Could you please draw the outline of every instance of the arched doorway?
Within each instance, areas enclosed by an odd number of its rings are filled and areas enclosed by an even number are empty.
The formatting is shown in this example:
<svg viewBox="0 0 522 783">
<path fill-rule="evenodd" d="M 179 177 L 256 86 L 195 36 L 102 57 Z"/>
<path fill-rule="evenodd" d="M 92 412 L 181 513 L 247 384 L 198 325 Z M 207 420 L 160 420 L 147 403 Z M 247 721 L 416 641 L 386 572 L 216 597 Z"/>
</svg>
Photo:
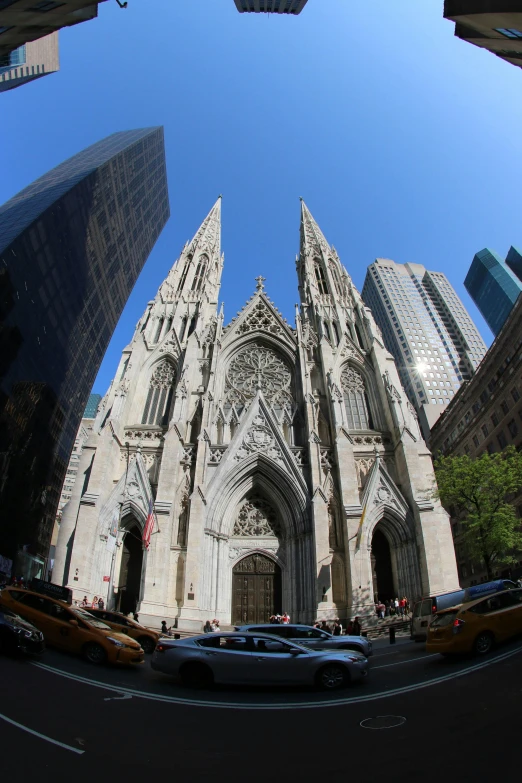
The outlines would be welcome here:
<svg viewBox="0 0 522 783">
<path fill-rule="evenodd" d="M 267 623 L 271 615 L 281 612 L 281 568 L 270 558 L 258 552 L 245 557 L 237 563 L 233 570 L 232 589 L 232 623 L 238 625 L 256 623 Z"/>
<path fill-rule="evenodd" d="M 135 611 L 140 598 L 143 557 L 142 535 L 139 526 L 135 525 L 127 531 L 123 539 L 122 555 L 117 587 L 118 591 L 116 605 L 116 609 L 125 614 Z"/>
<path fill-rule="evenodd" d="M 371 558 L 374 596 L 381 601 L 391 600 L 396 597 L 396 589 L 394 582 L 390 545 L 386 536 L 381 530 L 377 529 L 374 534 L 372 539 Z"/>
</svg>

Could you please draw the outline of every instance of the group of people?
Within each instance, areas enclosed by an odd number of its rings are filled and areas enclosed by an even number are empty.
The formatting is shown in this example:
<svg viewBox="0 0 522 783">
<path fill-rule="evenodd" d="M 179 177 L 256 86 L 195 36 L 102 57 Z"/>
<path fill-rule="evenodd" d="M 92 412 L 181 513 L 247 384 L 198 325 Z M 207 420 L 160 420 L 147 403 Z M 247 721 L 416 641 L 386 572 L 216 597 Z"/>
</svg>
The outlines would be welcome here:
<svg viewBox="0 0 522 783">
<path fill-rule="evenodd" d="M 410 614 L 410 605 L 407 597 L 403 596 L 400 600 L 397 596 L 395 599 L 386 600 L 385 602 L 377 600 L 375 604 L 375 608 L 376 614 L 379 619 L 385 619 L 385 617 L 395 616 L 404 618 Z"/>
<path fill-rule="evenodd" d="M 362 629 L 359 616 L 354 619 L 355 620 L 349 619 L 345 629 L 342 625 L 338 617 L 331 621 L 323 620 L 322 621 L 318 620 L 314 623 L 314 627 L 332 634 L 332 635 L 337 636 L 345 634 L 345 635 L 360 636 L 362 632 Z"/>
<path fill-rule="evenodd" d="M 86 608 L 99 609 L 101 610 L 105 608 L 105 603 L 102 597 L 94 596 L 91 603 L 88 599 L 86 595 L 79 604 L 80 608 Z"/>
<path fill-rule="evenodd" d="M 206 622 L 203 629 L 204 633 L 219 632 L 220 630 L 220 625 L 218 619 L 211 620 L 213 621 L 207 620 Z"/>
<path fill-rule="evenodd" d="M 280 614 L 271 615 L 269 619 L 269 624 L 288 624 L 290 621 L 290 615 L 285 611 L 282 615 Z"/>
</svg>

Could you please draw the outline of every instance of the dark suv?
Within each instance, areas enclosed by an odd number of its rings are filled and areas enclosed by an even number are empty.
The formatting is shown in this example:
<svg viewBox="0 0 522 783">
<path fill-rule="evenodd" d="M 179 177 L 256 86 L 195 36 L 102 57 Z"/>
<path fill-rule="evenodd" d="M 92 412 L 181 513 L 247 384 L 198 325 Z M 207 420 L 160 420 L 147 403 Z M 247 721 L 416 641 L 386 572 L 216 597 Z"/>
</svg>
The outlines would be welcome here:
<svg viewBox="0 0 522 783">
<path fill-rule="evenodd" d="M 34 626 L 10 610 L 0 606 L 0 651 L 8 653 L 20 653 L 39 654 L 43 652 L 45 648 L 44 638 L 42 633 Z"/>
<path fill-rule="evenodd" d="M 235 631 L 272 634 L 314 649 L 336 650 L 352 650 L 362 653 L 366 658 L 372 654 L 372 644 L 367 638 L 359 636 L 335 636 L 323 630 L 309 626 L 292 624 L 261 624 L 259 625 L 249 625 L 235 626 Z"/>
</svg>

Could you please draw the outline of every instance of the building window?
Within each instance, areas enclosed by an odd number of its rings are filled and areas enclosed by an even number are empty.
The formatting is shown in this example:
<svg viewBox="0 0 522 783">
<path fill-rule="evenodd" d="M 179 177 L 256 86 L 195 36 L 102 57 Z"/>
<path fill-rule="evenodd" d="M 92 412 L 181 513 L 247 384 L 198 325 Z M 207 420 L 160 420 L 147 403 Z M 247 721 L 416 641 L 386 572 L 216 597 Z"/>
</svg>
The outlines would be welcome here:
<svg viewBox="0 0 522 783">
<path fill-rule="evenodd" d="M 141 424 L 167 426 L 173 395 L 175 379 L 175 368 L 169 361 L 165 360 L 154 369 L 151 379 L 145 407 Z"/>
<path fill-rule="evenodd" d="M 491 416 L 491 420 L 494 427 L 496 427 L 499 423 L 499 419 L 496 413 L 493 413 Z"/>
<path fill-rule="evenodd" d="M 500 406 L 504 415 L 507 415 L 509 411 L 509 407 L 506 401 L 504 400 L 501 404 L 501 406 Z"/>
<path fill-rule="evenodd" d="M 512 438 L 516 437 L 518 433 L 518 427 L 514 419 L 512 419 L 507 425 Z"/>
<path fill-rule="evenodd" d="M 487 437 L 489 433 L 488 428 L 486 424 L 484 424 L 483 426 L 482 424 L 481 430 L 485 438 L 486 437 Z"/>
<path fill-rule="evenodd" d="M 491 441 L 487 446 L 487 450 L 488 454 L 493 454 L 495 451 L 495 447 L 493 443 Z"/>
<path fill-rule="evenodd" d="M 503 449 L 507 447 L 507 439 L 503 430 L 498 434 L 497 438 L 500 448 Z"/>
<path fill-rule="evenodd" d="M 358 430 L 373 429 L 373 424 L 371 419 L 364 381 L 360 373 L 352 367 L 348 367 L 342 372 L 341 380 L 344 396 L 345 406 L 349 429 Z"/>
<path fill-rule="evenodd" d="M 199 292 L 201 289 L 204 277 L 205 276 L 208 262 L 208 258 L 205 254 L 199 257 L 197 266 L 194 278 L 191 289 L 196 292 Z"/>
<path fill-rule="evenodd" d="M 520 394 L 518 390 L 519 389 L 513 388 L 511 391 L 512 399 L 513 397 L 514 402 L 517 402 L 520 398 Z"/>
<path fill-rule="evenodd" d="M 479 439 L 476 434 L 475 436 L 474 434 L 473 438 L 473 442 L 476 448 L 477 447 L 479 446 Z"/>
<path fill-rule="evenodd" d="M 314 265 L 316 278 L 320 294 L 327 294 L 329 293 L 327 284 L 323 268 L 320 261 L 317 258 Z"/>
<path fill-rule="evenodd" d="M 511 39 L 522 39 L 522 32 L 517 29 L 513 28 L 495 28 L 495 31 Z"/>
</svg>

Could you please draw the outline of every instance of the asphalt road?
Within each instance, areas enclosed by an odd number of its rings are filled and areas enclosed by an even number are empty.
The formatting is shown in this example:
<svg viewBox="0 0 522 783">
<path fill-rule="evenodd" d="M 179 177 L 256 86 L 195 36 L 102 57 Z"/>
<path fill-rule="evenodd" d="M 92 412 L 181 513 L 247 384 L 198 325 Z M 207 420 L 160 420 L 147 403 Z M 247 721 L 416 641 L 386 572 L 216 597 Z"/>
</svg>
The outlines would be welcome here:
<svg viewBox="0 0 522 783">
<path fill-rule="evenodd" d="M 520 700 L 522 692 L 522 641 L 502 646 L 487 658 L 452 661 L 425 654 L 424 646 L 408 642 L 376 648 L 368 681 L 332 695 L 309 689 L 214 688 L 206 691 L 192 691 L 151 670 L 149 663 L 133 670 L 93 667 L 79 659 L 50 650 L 37 662 L 0 658 L 0 768 L 4 780 L 96 782 L 149 780 L 159 775 L 194 780 L 232 776 L 250 780 L 322 780 L 333 772 L 358 781 L 416 781 L 438 777 L 448 781 L 508 777 L 519 772 L 518 747 Z"/>
</svg>

